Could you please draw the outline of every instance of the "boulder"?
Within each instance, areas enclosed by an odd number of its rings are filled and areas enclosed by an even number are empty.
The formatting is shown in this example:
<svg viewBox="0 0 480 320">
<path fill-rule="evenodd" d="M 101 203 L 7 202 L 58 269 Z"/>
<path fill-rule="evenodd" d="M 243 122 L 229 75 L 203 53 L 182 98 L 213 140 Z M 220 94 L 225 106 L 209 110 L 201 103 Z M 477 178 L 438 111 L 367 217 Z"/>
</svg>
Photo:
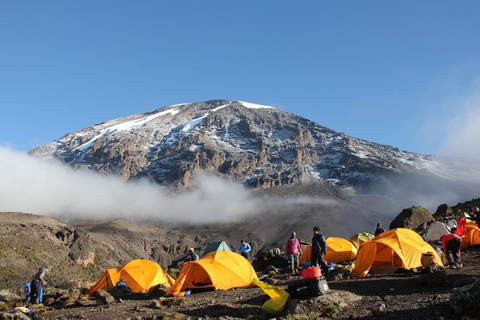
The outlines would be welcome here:
<svg viewBox="0 0 480 320">
<path fill-rule="evenodd" d="M 288 265 L 287 261 L 283 255 L 284 254 L 282 250 L 278 248 L 274 248 L 270 249 L 266 249 L 259 254 L 257 259 L 252 263 L 253 268 L 257 271 L 262 271 L 271 265 L 279 269 L 284 269 Z"/>
<path fill-rule="evenodd" d="M 453 289 L 450 300 L 450 305 L 456 314 L 464 316 L 467 315 L 475 316 L 479 314 L 480 310 L 480 281 L 476 281 L 469 285 Z"/>
<path fill-rule="evenodd" d="M 390 230 L 397 228 L 405 228 L 415 230 L 425 223 L 426 224 L 435 221 L 434 217 L 432 215 L 429 210 L 420 206 L 415 206 L 405 209 L 403 209 L 401 213 L 391 222 L 390 226 Z"/>
<path fill-rule="evenodd" d="M 438 206 L 436 211 L 434 214 L 434 216 L 437 220 L 442 219 L 448 219 L 453 217 L 454 215 L 454 213 L 452 209 L 449 205 L 445 204 L 440 204 L 442 205 Z"/>
<path fill-rule="evenodd" d="M 107 305 L 113 303 L 115 300 L 113 296 L 111 294 L 104 290 L 99 290 L 95 292 L 95 298 L 98 305 Z"/>
</svg>

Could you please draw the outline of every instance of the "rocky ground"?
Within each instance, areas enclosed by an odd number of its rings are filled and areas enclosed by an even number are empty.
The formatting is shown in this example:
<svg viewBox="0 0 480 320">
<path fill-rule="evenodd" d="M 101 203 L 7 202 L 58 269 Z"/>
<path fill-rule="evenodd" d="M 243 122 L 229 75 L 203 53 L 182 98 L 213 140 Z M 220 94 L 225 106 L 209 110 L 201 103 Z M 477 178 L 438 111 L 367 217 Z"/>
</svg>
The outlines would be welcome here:
<svg viewBox="0 0 480 320">
<path fill-rule="evenodd" d="M 304 299 L 290 299 L 281 314 L 272 316 L 260 308 L 269 298 L 260 288 L 237 289 L 233 290 L 198 293 L 182 298 L 167 298 L 153 294 L 149 296 L 138 294 L 124 296 L 106 305 L 98 305 L 93 297 L 87 298 L 82 296 L 73 303 L 64 303 L 62 308 L 57 303 L 43 309 L 44 319 L 211 319 L 270 319 L 275 317 L 285 319 L 313 319 L 317 318 L 346 319 L 479 319 L 465 310 L 456 314 L 452 308 L 451 297 L 453 291 L 479 279 L 480 248 L 471 248 L 463 254 L 464 267 L 460 269 L 447 269 L 443 272 L 427 275 L 420 273 L 401 273 L 390 275 L 381 275 L 338 280 L 329 282 L 330 292 L 323 296 Z M 266 282 L 285 288 L 289 282 L 301 277 L 279 274 L 265 278 Z M 47 290 L 46 299 L 52 301 L 57 297 L 52 294 L 55 290 Z"/>
</svg>

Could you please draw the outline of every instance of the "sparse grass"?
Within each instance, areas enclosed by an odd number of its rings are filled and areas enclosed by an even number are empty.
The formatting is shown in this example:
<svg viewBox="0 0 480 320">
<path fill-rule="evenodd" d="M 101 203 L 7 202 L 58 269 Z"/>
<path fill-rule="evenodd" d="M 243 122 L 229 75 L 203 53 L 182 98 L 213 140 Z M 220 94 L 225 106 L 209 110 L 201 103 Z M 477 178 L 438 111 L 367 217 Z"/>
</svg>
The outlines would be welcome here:
<svg viewBox="0 0 480 320">
<path fill-rule="evenodd" d="M 169 270 L 168 268 L 167 274 L 168 274 L 174 278 L 175 279 L 177 278 L 180 271 L 180 269 L 170 268 Z"/>
<path fill-rule="evenodd" d="M 323 312 L 322 316 L 326 316 L 329 317 L 331 316 L 340 310 L 340 305 L 336 303 L 334 304 L 329 306 L 325 308 L 324 312 Z"/>
</svg>

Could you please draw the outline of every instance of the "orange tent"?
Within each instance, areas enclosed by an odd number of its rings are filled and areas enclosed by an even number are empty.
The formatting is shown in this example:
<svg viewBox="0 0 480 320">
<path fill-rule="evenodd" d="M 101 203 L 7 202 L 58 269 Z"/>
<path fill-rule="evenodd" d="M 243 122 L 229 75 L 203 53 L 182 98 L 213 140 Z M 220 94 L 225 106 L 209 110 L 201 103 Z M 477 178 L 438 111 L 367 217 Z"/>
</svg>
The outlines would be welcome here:
<svg viewBox="0 0 480 320">
<path fill-rule="evenodd" d="M 355 259 L 357 253 L 357 249 L 354 244 L 350 241 L 346 239 L 337 237 L 330 237 L 326 239 L 327 249 L 327 253 L 324 257 L 327 262 L 330 263 L 334 262 L 335 263 L 350 261 Z M 305 250 L 300 258 L 299 263 L 300 265 L 306 262 L 311 262 L 311 244 Z"/>
<path fill-rule="evenodd" d="M 462 238 L 461 248 L 463 249 L 469 247 L 469 246 L 480 245 L 480 229 L 477 224 L 476 224 L 472 222 L 467 222 L 465 232 Z"/>
<path fill-rule="evenodd" d="M 87 295 L 91 295 L 98 290 L 105 290 L 113 288 L 120 280 L 124 280 L 129 288 L 134 292 L 147 292 L 153 289 L 156 285 L 161 284 L 170 287 L 174 284 L 175 280 L 170 276 L 156 263 L 150 260 L 136 259 L 123 266 L 106 270 L 96 284 L 87 291 Z"/>
<path fill-rule="evenodd" d="M 226 290 L 234 288 L 244 288 L 253 285 L 253 281 L 258 279 L 256 273 L 248 260 L 242 256 L 234 252 L 224 251 L 215 251 L 204 256 L 198 260 L 185 263 L 182 267 L 177 280 L 166 295 L 170 295 L 177 292 L 188 290 L 203 290 L 207 289 L 220 290 Z"/>
<path fill-rule="evenodd" d="M 382 268 L 393 270 L 400 268 L 409 269 L 421 267 L 421 258 L 423 253 L 432 252 L 435 256 L 439 264 L 443 265 L 440 257 L 436 251 L 431 245 L 424 241 L 420 235 L 410 229 L 398 228 L 383 233 L 379 235 L 372 240 L 365 243 L 359 248 L 352 276 L 361 277 L 366 276 L 372 268 L 379 270 Z"/>
<path fill-rule="evenodd" d="M 303 252 L 299 260 L 299 263 L 300 267 L 303 263 L 307 262 L 310 262 L 311 260 L 311 251 L 312 245 L 308 245 L 304 251 Z"/>
</svg>

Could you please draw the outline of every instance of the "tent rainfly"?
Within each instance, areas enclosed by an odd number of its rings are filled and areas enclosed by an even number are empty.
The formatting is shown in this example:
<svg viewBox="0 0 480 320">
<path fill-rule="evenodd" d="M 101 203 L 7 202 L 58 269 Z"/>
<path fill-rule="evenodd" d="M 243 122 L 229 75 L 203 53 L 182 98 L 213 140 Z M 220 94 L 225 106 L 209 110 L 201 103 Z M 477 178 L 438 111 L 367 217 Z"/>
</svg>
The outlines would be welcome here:
<svg viewBox="0 0 480 320">
<path fill-rule="evenodd" d="M 87 295 L 91 295 L 98 290 L 105 290 L 113 288 L 120 280 L 124 280 L 129 288 L 134 292 L 147 292 L 152 290 L 156 286 L 160 284 L 170 287 L 174 284 L 175 280 L 170 276 L 156 263 L 152 261 L 143 259 L 137 259 L 117 268 L 107 269 L 94 286 L 87 290 Z"/>
<path fill-rule="evenodd" d="M 439 265 L 443 265 L 440 257 L 436 251 L 431 245 L 424 241 L 420 235 L 411 230 L 403 228 L 398 228 L 383 233 L 379 235 L 372 240 L 363 244 L 358 251 L 354 269 L 352 273 L 353 277 L 365 277 L 371 270 L 377 272 L 384 272 L 386 271 L 393 272 L 399 268 L 410 269 L 422 266 L 421 261 L 422 254 L 430 252 L 435 255 Z"/>
<path fill-rule="evenodd" d="M 327 249 L 327 253 L 324 257 L 328 263 L 338 263 L 350 261 L 355 259 L 357 253 L 357 249 L 354 244 L 350 241 L 346 239 L 337 237 L 330 237 L 326 239 Z M 311 250 L 312 246 L 310 244 L 305 250 L 299 260 L 300 265 L 306 262 L 311 262 Z"/>
<path fill-rule="evenodd" d="M 253 285 L 253 281 L 258 279 L 255 271 L 248 260 L 236 253 L 227 251 L 216 251 L 210 253 L 195 261 L 191 261 L 184 264 L 181 269 L 177 280 L 166 295 L 171 295 L 177 292 L 189 290 L 196 291 L 219 290 L 228 290 L 234 288 L 245 288 Z"/>
<path fill-rule="evenodd" d="M 445 235 L 450 233 L 450 229 L 444 223 L 437 221 L 432 224 L 425 232 L 425 240 L 430 242 L 433 241 L 440 241 L 441 236 Z"/>
<path fill-rule="evenodd" d="M 472 222 L 467 222 L 466 227 L 465 233 L 462 237 L 462 242 L 461 247 L 462 249 L 467 248 L 470 246 L 480 245 L 480 229 L 477 224 L 476 224 Z"/>
<path fill-rule="evenodd" d="M 209 253 L 216 251 L 232 251 L 225 241 L 218 241 L 220 242 L 215 242 L 209 243 L 204 251 L 202 256 L 204 256 L 208 254 Z"/>
</svg>

